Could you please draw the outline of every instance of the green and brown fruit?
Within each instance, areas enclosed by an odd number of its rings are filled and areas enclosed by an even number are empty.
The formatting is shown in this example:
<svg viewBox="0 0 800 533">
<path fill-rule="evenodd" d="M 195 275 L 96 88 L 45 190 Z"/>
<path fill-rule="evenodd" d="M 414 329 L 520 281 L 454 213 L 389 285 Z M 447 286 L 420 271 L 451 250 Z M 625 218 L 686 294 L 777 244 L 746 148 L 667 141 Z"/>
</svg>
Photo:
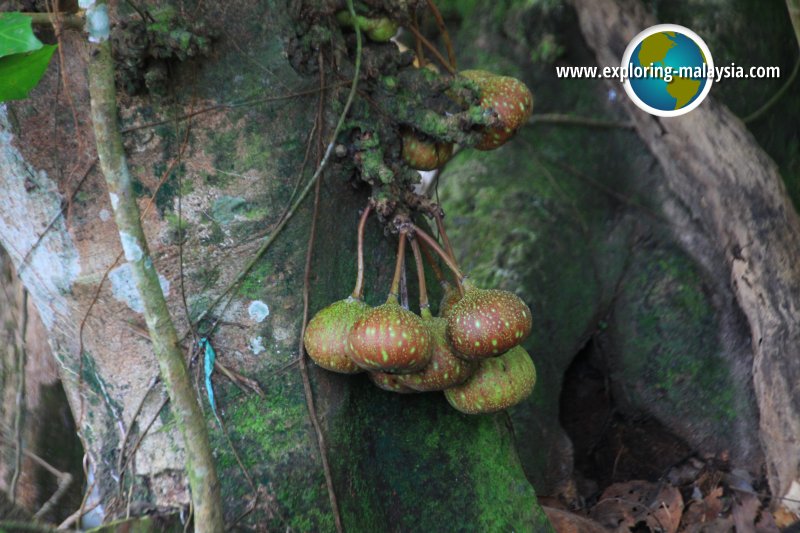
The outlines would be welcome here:
<svg viewBox="0 0 800 533">
<path fill-rule="evenodd" d="M 318 312 L 308 323 L 304 337 L 304 344 L 307 352 L 314 362 L 325 369 L 336 372 L 350 374 L 357 373 L 363 371 L 352 360 L 349 356 L 349 350 L 347 342 L 348 335 L 353 325 L 370 307 L 360 299 L 350 297 L 335 302 Z"/>
<path fill-rule="evenodd" d="M 446 399 L 456 409 L 467 414 L 483 414 L 496 412 L 517 404 L 529 396 L 534 388 L 536 380 L 536 371 L 530 355 L 520 346 L 513 348 L 502 356 L 481 361 L 478 368 L 470 379 L 462 385 L 451 388 L 444 392 Z"/>
<path fill-rule="evenodd" d="M 371 381 L 379 388 L 386 391 L 404 394 L 411 393 L 416 393 L 417 391 L 405 385 L 401 381 L 403 375 L 386 373 L 384 372 L 368 372 L 368 375 Z"/>
<path fill-rule="evenodd" d="M 438 316 L 442 318 L 447 318 L 453 307 L 461 298 L 461 296 L 457 288 L 448 282 L 444 281 L 441 284 L 443 291 L 442 299 L 440 300 Z"/>
<path fill-rule="evenodd" d="M 520 344 L 530 333 L 532 326 L 532 316 L 529 307 L 516 295 L 508 291 L 479 289 L 465 280 L 463 297 L 448 312 L 447 338 L 458 354 L 467 359 L 483 359 L 497 356 Z"/>
<path fill-rule="evenodd" d="M 430 139 L 425 138 L 420 134 L 410 129 L 405 129 L 402 134 L 402 158 L 412 169 L 427 171 L 433 170 L 441 167 L 452 157 L 453 151 L 453 144 L 444 142 L 436 142 Z"/>
<path fill-rule="evenodd" d="M 420 372 L 398 376 L 398 382 L 419 392 L 440 391 L 462 383 L 472 375 L 477 367 L 477 362 L 464 360 L 455 355 L 446 338 L 447 321 L 442 318 L 433 317 L 428 310 L 424 310 L 422 316 L 431 334 L 432 345 L 431 350 L 431 359 L 427 366 Z"/>
<path fill-rule="evenodd" d="M 485 109 L 491 109 L 498 115 L 499 125 L 486 128 L 483 138 L 475 147 L 480 150 L 492 150 L 506 143 L 530 118 L 533 108 L 533 95 L 526 85 L 518 79 L 505 76 L 499 76 L 483 70 L 467 70 L 459 73 L 475 83 L 481 91 L 480 106 Z"/>
<path fill-rule="evenodd" d="M 359 318 L 353 326 L 348 336 L 349 355 L 359 367 L 369 370 L 396 373 L 411 373 L 422 369 L 429 362 L 431 343 L 430 334 L 426 325 L 419 316 L 400 306 L 393 297 L 387 303 L 369 310 Z"/>
</svg>

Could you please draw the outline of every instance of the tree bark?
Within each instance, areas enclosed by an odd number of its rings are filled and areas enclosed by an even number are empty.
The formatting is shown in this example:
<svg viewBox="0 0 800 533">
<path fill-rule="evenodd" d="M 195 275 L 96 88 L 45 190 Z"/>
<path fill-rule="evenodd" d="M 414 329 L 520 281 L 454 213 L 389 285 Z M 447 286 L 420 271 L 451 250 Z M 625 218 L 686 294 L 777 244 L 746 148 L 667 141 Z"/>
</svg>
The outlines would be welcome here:
<svg viewBox="0 0 800 533">
<path fill-rule="evenodd" d="M 708 268 L 729 281 L 730 288 L 750 327 L 752 350 L 752 374 L 760 415 L 761 442 L 766 456 L 766 465 L 770 486 L 775 496 L 784 496 L 797 481 L 800 462 L 800 442 L 795 438 L 800 430 L 800 398 L 795 389 L 800 376 L 800 324 L 797 320 L 800 297 L 800 220 L 790 201 L 776 166 L 732 113 L 710 97 L 699 108 L 681 117 L 664 119 L 649 115 L 626 101 L 626 106 L 639 134 L 663 167 L 669 186 L 682 205 L 665 206 L 668 216 L 674 221 L 677 235 L 687 251 Z M 584 36 L 595 51 L 599 65 L 619 66 L 626 45 L 637 33 L 656 23 L 636 0 L 571 0 L 577 11 Z"/>
<path fill-rule="evenodd" d="M 137 202 L 118 124 L 114 64 L 109 37 L 107 35 L 100 43 L 90 45 L 90 57 L 88 68 L 91 115 L 98 157 L 108 190 L 125 257 L 131 267 L 138 295 L 142 302 L 149 335 L 154 353 L 158 361 L 161 377 L 171 401 L 185 452 L 185 468 L 192 495 L 194 532 L 212 532 L 224 530 L 219 482 L 204 420 L 192 387 L 174 324 L 168 310 L 157 273 L 154 269 L 149 248 L 140 220 L 141 215 Z M 107 3 L 101 0 L 92 9 L 106 9 Z"/>
<path fill-rule="evenodd" d="M 9 252 L 45 324 L 73 412 L 86 442 L 93 492 L 86 505 L 102 520 L 143 509 L 185 510 L 189 500 L 184 469 L 184 454 L 169 404 L 162 413 L 163 389 L 152 382 L 158 372 L 153 350 L 143 331 L 142 303 L 132 290 L 131 265 L 114 262 L 120 253 L 119 236 L 101 174 L 90 166 L 94 161 L 83 38 L 66 32 L 62 41 L 64 82 L 52 67 L 30 100 L 0 108 L 0 206 L 0 242 Z M 319 74 L 301 63 L 305 52 L 296 41 L 300 3 L 240 0 L 177 11 L 211 26 L 218 36 L 210 57 L 170 67 L 170 98 L 119 95 L 118 100 L 125 147 L 140 210 L 154 196 L 156 202 L 142 222 L 153 263 L 179 333 L 189 331 L 189 321 L 201 314 L 278 226 L 296 188 L 301 191 L 312 172 L 300 172 L 317 107 Z M 311 368 L 311 378 L 345 530 L 549 530 L 549 526 L 523 473 L 504 416 L 466 417 L 452 410 L 441 395 L 396 396 L 376 389 L 365 376 L 339 376 Z M 222 486 L 225 522 L 277 530 L 330 531 L 334 528 L 320 457 L 297 368 L 305 256 L 312 213 L 307 200 L 232 295 L 230 305 L 216 307 L 199 326 L 201 335 L 220 320 L 210 339 L 222 365 L 259 383 L 263 396 L 236 385 L 217 374 L 212 377 L 219 415 L 229 435 L 220 432 L 208 408 L 204 408 Z M 368 194 L 335 164 L 324 174 L 310 287 L 312 313 L 348 294 L 355 276 L 355 228 Z M 330 134 L 345 101 L 353 57 L 339 31 L 332 34 L 333 50 L 326 49 L 325 133 Z M 384 300 L 395 244 L 373 220 L 367 232 L 367 302 L 374 304 Z M 193 351 L 190 335 L 182 347 L 187 355 Z M 236 463 L 235 449 L 247 474 Z"/>
</svg>

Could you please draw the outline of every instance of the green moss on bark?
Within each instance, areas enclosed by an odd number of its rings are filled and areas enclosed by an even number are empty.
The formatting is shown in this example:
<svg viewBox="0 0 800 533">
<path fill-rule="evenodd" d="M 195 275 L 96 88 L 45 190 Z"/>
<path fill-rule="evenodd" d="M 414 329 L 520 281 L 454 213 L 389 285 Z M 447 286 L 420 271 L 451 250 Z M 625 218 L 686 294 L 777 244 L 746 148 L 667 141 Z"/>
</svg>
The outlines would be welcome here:
<svg viewBox="0 0 800 533">
<path fill-rule="evenodd" d="M 697 269 L 688 258 L 676 250 L 650 250 L 635 260 L 621 291 L 609 330 L 615 349 L 621 357 L 615 367 L 621 378 L 618 382 L 624 398 L 633 405 L 648 404 L 661 419 L 669 421 L 682 420 L 685 427 L 703 427 L 705 431 L 717 435 L 718 446 L 732 438 L 733 422 L 745 406 L 736 394 L 737 386 L 731 379 L 727 363 L 720 351 L 716 314 L 708 299 L 706 287 Z"/>
<path fill-rule="evenodd" d="M 343 522 L 352 530 L 449 531 L 550 531 L 548 523 L 538 506 L 533 489 L 524 477 L 503 415 L 473 417 L 456 413 L 439 394 L 399 395 L 377 390 L 365 377 L 353 378 L 348 401 L 332 429 L 331 455 L 340 486 L 346 487 L 350 495 L 342 500 Z"/>
</svg>

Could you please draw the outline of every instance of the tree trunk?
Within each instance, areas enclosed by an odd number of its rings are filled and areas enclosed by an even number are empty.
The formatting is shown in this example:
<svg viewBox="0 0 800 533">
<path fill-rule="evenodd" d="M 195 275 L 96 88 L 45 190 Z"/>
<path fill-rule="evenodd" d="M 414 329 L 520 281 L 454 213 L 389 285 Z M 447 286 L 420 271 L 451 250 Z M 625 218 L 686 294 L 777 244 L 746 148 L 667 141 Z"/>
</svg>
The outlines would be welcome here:
<svg viewBox="0 0 800 533">
<path fill-rule="evenodd" d="M 100 520 L 157 508 L 175 511 L 188 504 L 182 445 L 161 384 L 153 385 L 159 370 L 143 329 L 142 307 L 124 259 L 103 179 L 96 167 L 89 112 L 83 36 L 65 31 L 62 41 L 63 66 L 52 66 L 31 99 L 0 109 L 0 204 L 0 244 L 7 249 L 43 321 L 89 459 L 92 494 L 86 505 Z M 300 173 L 317 106 L 319 78 L 313 67 L 318 56 L 295 42 L 302 7 L 293 2 L 235 2 L 174 5 L 185 20 L 205 24 L 217 35 L 209 57 L 169 66 L 168 96 L 120 96 L 120 122 L 142 212 L 153 195 L 156 200 L 142 222 L 178 334 L 189 331 L 189 320 L 202 313 L 277 226 L 297 187 L 310 177 L 315 148 L 305 174 Z M 378 390 L 363 376 L 338 376 L 311 367 L 310 372 L 345 530 L 546 530 L 550 527 L 520 466 L 504 415 L 469 417 L 456 413 L 439 394 L 400 396 Z M 308 200 L 233 294 L 231 304 L 213 309 L 199 333 L 221 319 L 210 339 L 223 366 L 257 381 L 264 396 L 233 384 L 218 373 L 212 377 L 218 412 L 230 439 L 220 431 L 208 406 L 202 379 L 196 381 L 220 472 L 226 521 L 267 529 L 328 531 L 335 528 L 326 483 L 296 361 L 303 306 L 304 265 L 313 205 Z M 311 313 L 350 293 L 355 276 L 355 227 L 368 191 L 354 188 L 335 165 L 322 182 L 311 281 Z M 393 243 L 373 221 L 368 232 L 367 300 L 374 305 L 384 299 L 393 263 Z M 326 51 L 325 143 L 346 95 L 347 50 Z M 190 335 L 184 345 L 187 357 L 198 354 Z M 193 373 L 202 374 L 202 356 L 191 360 Z M 243 474 L 232 449 L 236 450 L 248 475 Z M 342 72 L 330 69 L 336 55 Z M 119 49 L 135 43 L 114 42 Z"/>
<path fill-rule="evenodd" d="M 797 303 L 800 296 L 800 220 L 790 201 L 776 166 L 760 148 L 741 122 L 724 107 L 710 99 L 691 113 L 678 118 L 661 119 L 638 110 L 630 101 L 626 104 L 637 131 L 664 169 L 668 185 L 679 201 L 665 209 L 684 247 L 701 264 L 727 282 L 749 324 L 752 349 L 752 376 L 760 414 L 761 443 L 765 452 L 768 476 L 773 495 L 784 496 L 798 480 L 800 460 L 800 444 L 795 437 L 800 430 L 800 397 L 795 391 L 800 372 L 800 324 L 797 320 Z M 639 2 L 631 0 L 603 0 L 596 2 L 573 0 L 584 36 L 595 51 L 599 65 L 619 65 L 626 45 L 638 32 L 655 23 Z"/>
</svg>

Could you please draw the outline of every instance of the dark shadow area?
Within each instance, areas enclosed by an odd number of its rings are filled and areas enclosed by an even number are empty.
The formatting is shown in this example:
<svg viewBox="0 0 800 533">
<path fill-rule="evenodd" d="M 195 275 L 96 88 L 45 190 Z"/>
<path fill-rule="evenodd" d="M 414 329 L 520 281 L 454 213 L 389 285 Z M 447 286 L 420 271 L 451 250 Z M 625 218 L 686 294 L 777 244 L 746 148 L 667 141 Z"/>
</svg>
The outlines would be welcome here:
<svg viewBox="0 0 800 533">
<path fill-rule="evenodd" d="M 575 473 L 580 494 L 587 501 L 596 500 L 602 490 L 616 482 L 635 480 L 659 481 L 671 467 L 683 461 L 693 453 L 689 446 L 652 417 L 638 416 L 623 412 L 618 408 L 612 393 L 600 336 L 596 334 L 576 356 L 565 375 L 560 401 L 560 421 L 574 445 Z"/>
</svg>

